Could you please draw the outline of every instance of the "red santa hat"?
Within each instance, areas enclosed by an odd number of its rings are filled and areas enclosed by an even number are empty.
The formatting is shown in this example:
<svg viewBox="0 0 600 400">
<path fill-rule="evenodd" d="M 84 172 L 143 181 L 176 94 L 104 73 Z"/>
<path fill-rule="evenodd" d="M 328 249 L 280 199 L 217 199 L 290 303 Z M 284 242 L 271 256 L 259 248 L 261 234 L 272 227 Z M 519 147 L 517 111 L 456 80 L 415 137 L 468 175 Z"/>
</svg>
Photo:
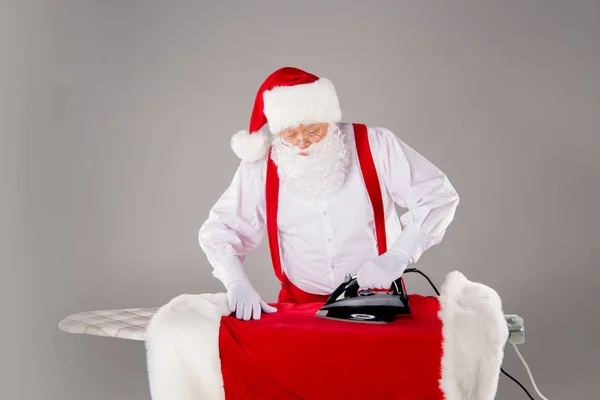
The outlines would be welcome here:
<svg viewBox="0 0 600 400">
<path fill-rule="evenodd" d="M 270 135 L 262 129 L 267 123 L 271 133 L 275 134 L 286 128 L 293 127 L 303 124 L 331 122 L 340 122 L 342 115 L 337 95 L 334 86 L 331 81 L 326 78 L 319 77 L 295 67 L 283 67 L 270 74 L 260 87 L 256 96 L 248 130 L 242 130 L 233 135 L 231 139 L 231 148 L 240 159 L 247 161 L 255 161 L 265 157 L 269 150 L 271 141 Z"/>
</svg>

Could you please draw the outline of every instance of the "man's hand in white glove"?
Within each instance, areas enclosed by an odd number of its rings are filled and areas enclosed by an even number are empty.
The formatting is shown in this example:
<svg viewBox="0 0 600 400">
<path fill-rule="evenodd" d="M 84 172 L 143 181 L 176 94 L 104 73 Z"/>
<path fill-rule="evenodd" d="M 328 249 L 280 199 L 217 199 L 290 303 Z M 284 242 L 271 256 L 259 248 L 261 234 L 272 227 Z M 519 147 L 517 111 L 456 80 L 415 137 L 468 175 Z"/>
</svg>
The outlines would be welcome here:
<svg viewBox="0 0 600 400">
<path fill-rule="evenodd" d="M 370 288 L 377 289 L 389 289 L 394 281 L 400 278 L 409 264 L 409 259 L 401 254 L 397 253 L 393 253 L 389 251 L 365 263 L 359 270 L 357 274 L 357 281 L 361 289 L 366 289 Z"/>
<path fill-rule="evenodd" d="M 237 280 L 230 283 L 227 288 L 227 292 L 229 303 L 229 308 L 231 312 L 236 312 L 236 318 L 248 321 L 251 317 L 256 320 L 260 319 L 262 310 L 266 313 L 272 313 L 277 311 L 277 309 L 267 304 L 263 301 L 250 282 L 246 280 Z"/>
</svg>

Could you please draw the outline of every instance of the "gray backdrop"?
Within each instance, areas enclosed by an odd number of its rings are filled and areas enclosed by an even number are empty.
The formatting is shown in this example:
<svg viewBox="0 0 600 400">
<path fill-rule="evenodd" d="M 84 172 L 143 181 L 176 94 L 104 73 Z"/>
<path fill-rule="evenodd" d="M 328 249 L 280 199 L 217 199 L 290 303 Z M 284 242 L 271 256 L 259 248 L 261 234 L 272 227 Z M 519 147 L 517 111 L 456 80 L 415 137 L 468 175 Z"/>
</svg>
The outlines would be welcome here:
<svg viewBox="0 0 600 400">
<path fill-rule="evenodd" d="M 600 5 L 598 1 L 449 2 L 441 1 L 303 2 L 70 1 L 12 1 L 0 10 L 0 96 L 2 200 L 2 337 L 3 349 L 0 397 L 8 399 L 149 399 L 142 343 L 59 332 L 57 322 L 73 312 L 102 309 L 159 306 L 179 294 L 222 290 L 197 244 L 197 231 L 215 200 L 229 183 L 238 161 L 228 145 L 232 134 L 247 127 L 257 88 L 270 71 L 289 64 L 334 80 L 346 120 L 387 127 L 445 171 L 461 195 L 461 204 L 444 242 L 426 253 L 418 265 L 439 286 L 453 268 L 496 289 L 503 298 L 506 313 L 518 313 L 526 320 L 527 340 L 521 349 L 542 391 L 550 399 L 593 399 L 600 389 L 598 286 L 599 167 L 600 85 Z M 265 239 L 261 248 L 250 256 L 246 265 L 255 285 L 268 301 L 274 301 L 278 288 L 270 266 Z M 511 347 L 507 347 L 504 367 L 531 389 L 527 374 Z M 502 375 L 497 399 L 526 399 L 518 387 Z M 406 279 L 411 291 L 433 294 L 423 277 L 411 275 Z"/>
</svg>

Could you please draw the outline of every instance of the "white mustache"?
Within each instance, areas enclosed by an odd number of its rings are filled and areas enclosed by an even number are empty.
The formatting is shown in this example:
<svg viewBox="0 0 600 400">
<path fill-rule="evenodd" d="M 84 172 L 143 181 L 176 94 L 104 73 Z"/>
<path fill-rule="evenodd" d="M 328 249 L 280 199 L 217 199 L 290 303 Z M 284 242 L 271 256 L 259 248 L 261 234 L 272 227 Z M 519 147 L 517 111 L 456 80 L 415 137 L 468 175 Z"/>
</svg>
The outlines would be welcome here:
<svg viewBox="0 0 600 400">
<path fill-rule="evenodd" d="M 300 147 L 294 146 L 292 148 L 292 153 L 295 155 L 301 155 L 306 154 L 311 155 L 316 153 L 320 151 L 325 145 L 325 141 L 324 140 L 319 142 L 311 144 L 310 146 L 304 149 L 298 148 Z"/>
</svg>

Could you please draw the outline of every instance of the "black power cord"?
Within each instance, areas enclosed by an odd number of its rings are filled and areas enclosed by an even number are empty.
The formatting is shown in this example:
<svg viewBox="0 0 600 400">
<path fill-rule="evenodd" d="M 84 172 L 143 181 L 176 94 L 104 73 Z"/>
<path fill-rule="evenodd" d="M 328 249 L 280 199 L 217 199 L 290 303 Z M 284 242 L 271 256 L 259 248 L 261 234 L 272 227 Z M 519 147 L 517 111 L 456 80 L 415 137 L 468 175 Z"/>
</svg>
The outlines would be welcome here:
<svg viewBox="0 0 600 400">
<path fill-rule="evenodd" d="M 429 277 L 428 277 L 421 271 L 416 268 L 408 268 L 403 272 L 406 273 L 417 273 L 423 276 L 427 280 L 434 290 L 437 295 L 440 296 L 440 293 Z M 501 372 L 504 374 L 518 385 L 521 387 L 521 388 L 527 395 L 531 400 L 535 400 L 523 385 L 515 378 L 509 374 L 501 367 Z"/>
<path fill-rule="evenodd" d="M 512 380 L 523 389 L 523 390 L 531 400 L 535 400 L 530 394 L 527 390 L 517 379 L 513 377 L 509 374 L 502 368 L 501 367 L 501 372 L 505 374 L 506 376 Z"/>
</svg>

